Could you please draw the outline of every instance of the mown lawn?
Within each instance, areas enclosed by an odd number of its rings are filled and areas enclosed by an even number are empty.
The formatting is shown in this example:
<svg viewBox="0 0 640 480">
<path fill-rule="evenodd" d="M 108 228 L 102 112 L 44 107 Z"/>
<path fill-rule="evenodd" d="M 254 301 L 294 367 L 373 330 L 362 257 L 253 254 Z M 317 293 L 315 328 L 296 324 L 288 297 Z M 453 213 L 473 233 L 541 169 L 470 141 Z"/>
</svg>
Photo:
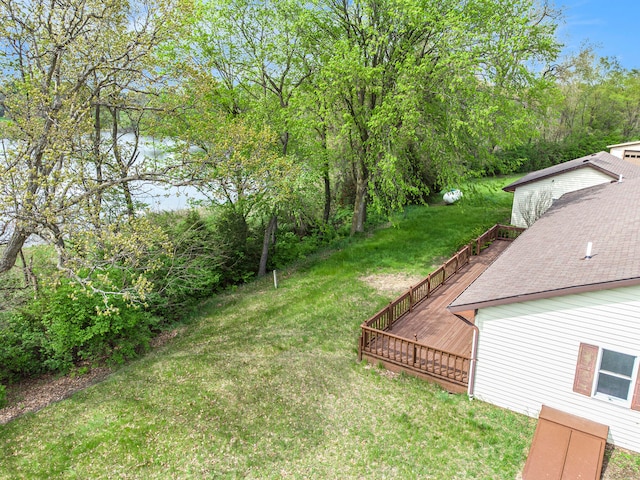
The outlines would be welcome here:
<svg viewBox="0 0 640 480">
<path fill-rule="evenodd" d="M 393 376 L 380 369 L 357 362 L 357 341 L 360 323 L 390 300 L 361 280 L 365 275 L 403 273 L 426 275 L 437 261 L 488 226 L 508 219 L 510 195 L 490 190 L 477 192 L 460 205 L 408 209 L 393 226 L 377 230 L 374 234 L 348 241 L 336 252 L 322 254 L 280 274 L 278 290 L 274 289 L 271 277 L 209 300 L 196 320 L 184 328 L 171 343 L 122 368 L 103 382 L 47 408 L 0 427 L 0 478 L 348 478 L 513 479 L 523 466 L 536 421 L 462 396 L 448 394 L 434 385 L 403 375 Z"/>
</svg>

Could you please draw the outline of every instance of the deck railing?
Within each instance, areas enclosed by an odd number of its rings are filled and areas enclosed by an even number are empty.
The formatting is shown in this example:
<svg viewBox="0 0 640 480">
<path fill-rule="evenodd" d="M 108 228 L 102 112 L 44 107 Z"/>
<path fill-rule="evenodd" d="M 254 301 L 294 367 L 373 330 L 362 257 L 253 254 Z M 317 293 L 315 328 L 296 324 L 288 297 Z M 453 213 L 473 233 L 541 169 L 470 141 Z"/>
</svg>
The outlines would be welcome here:
<svg viewBox="0 0 640 480">
<path fill-rule="evenodd" d="M 446 280 L 456 274 L 458 270 L 468 263 L 471 256 L 472 246 L 466 245 L 442 265 L 415 286 L 411 286 L 409 290 L 381 310 L 362 325 L 381 330 L 386 330 L 392 327 L 395 322 L 405 314 L 413 309 L 413 307 L 425 299 L 430 297 L 436 289 L 446 282 Z"/>
<path fill-rule="evenodd" d="M 360 343 L 360 348 L 363 353 L 387 361 L 414 371 L 424 373 L 461 386 L 467 386 L 471 358 L 427 346 L 416 341 L 404 338 L 372 328 L 362 326 L 362 333 Z"/>
<path fill-rule="evenodd" d="M 475 248 L 473 254 L 478 255 L 482 249 L 486 247 L 496 240 L 512 240 L 518 237 L 525 229 L 523 228 L 513 226 L 509 226 L 497 224 L 478 237 L 475 241 L 471 243 Z"/>
<path fill-rule="evenodd" d="M 428 276 L 363 323 L 359 346 L 359 359 L 362 359 L 363 354 L 401 365 L 408 369 L 426 373 L 459 384 L 467 382 L 470 359 L 441 350 L 436 349 L 420 343 L 415 339 L 407 339 L 393 335 L 387 332 L 395 322 L 409 312 L 419 303 L 432 296 L 435 291 L 469 262 L 472 255 L 479 255 L 483 249 L 496 240 L 513 240 L 525 229 L 503 225 L 495 225 L 460 250 Z"/>
</svg>

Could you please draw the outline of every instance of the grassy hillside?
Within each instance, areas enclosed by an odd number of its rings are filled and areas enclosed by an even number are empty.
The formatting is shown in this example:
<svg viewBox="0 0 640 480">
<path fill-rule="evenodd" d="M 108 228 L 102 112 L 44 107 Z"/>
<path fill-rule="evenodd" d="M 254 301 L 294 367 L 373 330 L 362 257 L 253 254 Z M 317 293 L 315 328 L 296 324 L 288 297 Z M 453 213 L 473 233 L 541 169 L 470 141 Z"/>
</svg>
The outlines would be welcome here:
<svg viewBox="0 0 640 480">
<path fill-rule="evenodd" d="M 354 478 L 513 479 L 522 467 L 536 422 L 529 418 L 445 392 L 431 384 L 404 375 L 392 376 L 383 370 L 357 362 L 356 345 L 360 323 L 391 299 L 362 280 L 366 275 L 406 273 L 425 276 L 439 260 L 486 227 L 508 218 L 510 196 L 493 190 L 477 190 L 460 205 L 409 209 L 394 224 L 369 236 L 349 240 L 337 251 L 320 254 L 289 271 L 281 272 L 277 291 L 270 277 L 212 299 L 202 307 L 202 314 L 179 334 L 174 341 L 111 375 L 107 380 L 54 405 L 0 427 L 0 478 Z"/>
</svg>

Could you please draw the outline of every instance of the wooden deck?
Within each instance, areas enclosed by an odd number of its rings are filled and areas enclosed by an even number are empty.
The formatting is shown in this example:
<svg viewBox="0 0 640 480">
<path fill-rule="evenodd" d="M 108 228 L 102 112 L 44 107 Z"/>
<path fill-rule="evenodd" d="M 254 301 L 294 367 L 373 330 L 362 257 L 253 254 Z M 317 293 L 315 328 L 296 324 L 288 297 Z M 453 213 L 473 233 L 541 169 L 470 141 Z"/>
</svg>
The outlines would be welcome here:
<svg viewBox="0 0 640 480">
<path fill-rule="evenodd" d="M 435 292 L 433 296 L 423 301 L 394 323 L 388 332 L 404 338 L 415 339 L 419 342 L 434 348 L 469 357 L 471 354 L 473 327 L 463 321 L 447 310 L 447 306 L 471 284 L 506 248 L 511 242 L 498 240 L 494 242 L 479 255 L 470 257 L 469 263 L 460 269 L 457 274 L 450 278 Z M 473 324 L 473 310 L 462 314 L 469 322 Z"/>
<path fill-rule="evenodd" d="M 510 226 L 496 225 L 469 244 L 463 247 L 441 266 L 420 282 L 362 324 L 358 350 L 359 359 L 380 363 L 391 371 L 402 371 L 438 383 L 450 392 L 461 393 L 466 391 L 473 364 L 472 352 L 474 312 L 465 312 L 459 317 L 447 311 L 448 305 L 490 265 L 524 229 Z"/>
</svg>

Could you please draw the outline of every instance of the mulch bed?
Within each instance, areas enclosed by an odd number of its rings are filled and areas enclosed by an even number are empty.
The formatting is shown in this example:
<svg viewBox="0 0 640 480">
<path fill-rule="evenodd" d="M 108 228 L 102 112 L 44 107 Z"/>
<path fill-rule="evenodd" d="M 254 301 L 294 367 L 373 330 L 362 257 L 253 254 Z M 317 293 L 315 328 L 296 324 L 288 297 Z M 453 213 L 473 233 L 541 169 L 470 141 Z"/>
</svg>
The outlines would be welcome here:
<svg viewBox="0 0 640 480">
<path fill-rule="evenodd" d="M 52 375 L 45 375 L 29 379 L 25 379 L 7 388 L 7 396 L 8 406 L 0 410 L 0 424 L 4 424 L 26 413 L 35 412 L 53 403 L 67 398 L 76 392 L 105 379 L 111 373 L 111 369 L 107 367 L 97 367 L 82 375 L 68 375 L 60 377 Z"/>
<path fill-rule="evenodd" d="M 92 368 L 85 373 L 80 374 L 74 373 L 63 376 L 53 374 L 24 379 L 7 387 L 7 406 L 0 410 L 0 426 L 27 413 L 35 412 L 51 404 L 67 398 L 77 392 L 103 380 L 112 372 L 111 368 L 104 366 Z M 151 340 L 151 348 L 157 348 L 165 344 L 178 334 L 178 329 L 162 332 Z"/>
</svg>

